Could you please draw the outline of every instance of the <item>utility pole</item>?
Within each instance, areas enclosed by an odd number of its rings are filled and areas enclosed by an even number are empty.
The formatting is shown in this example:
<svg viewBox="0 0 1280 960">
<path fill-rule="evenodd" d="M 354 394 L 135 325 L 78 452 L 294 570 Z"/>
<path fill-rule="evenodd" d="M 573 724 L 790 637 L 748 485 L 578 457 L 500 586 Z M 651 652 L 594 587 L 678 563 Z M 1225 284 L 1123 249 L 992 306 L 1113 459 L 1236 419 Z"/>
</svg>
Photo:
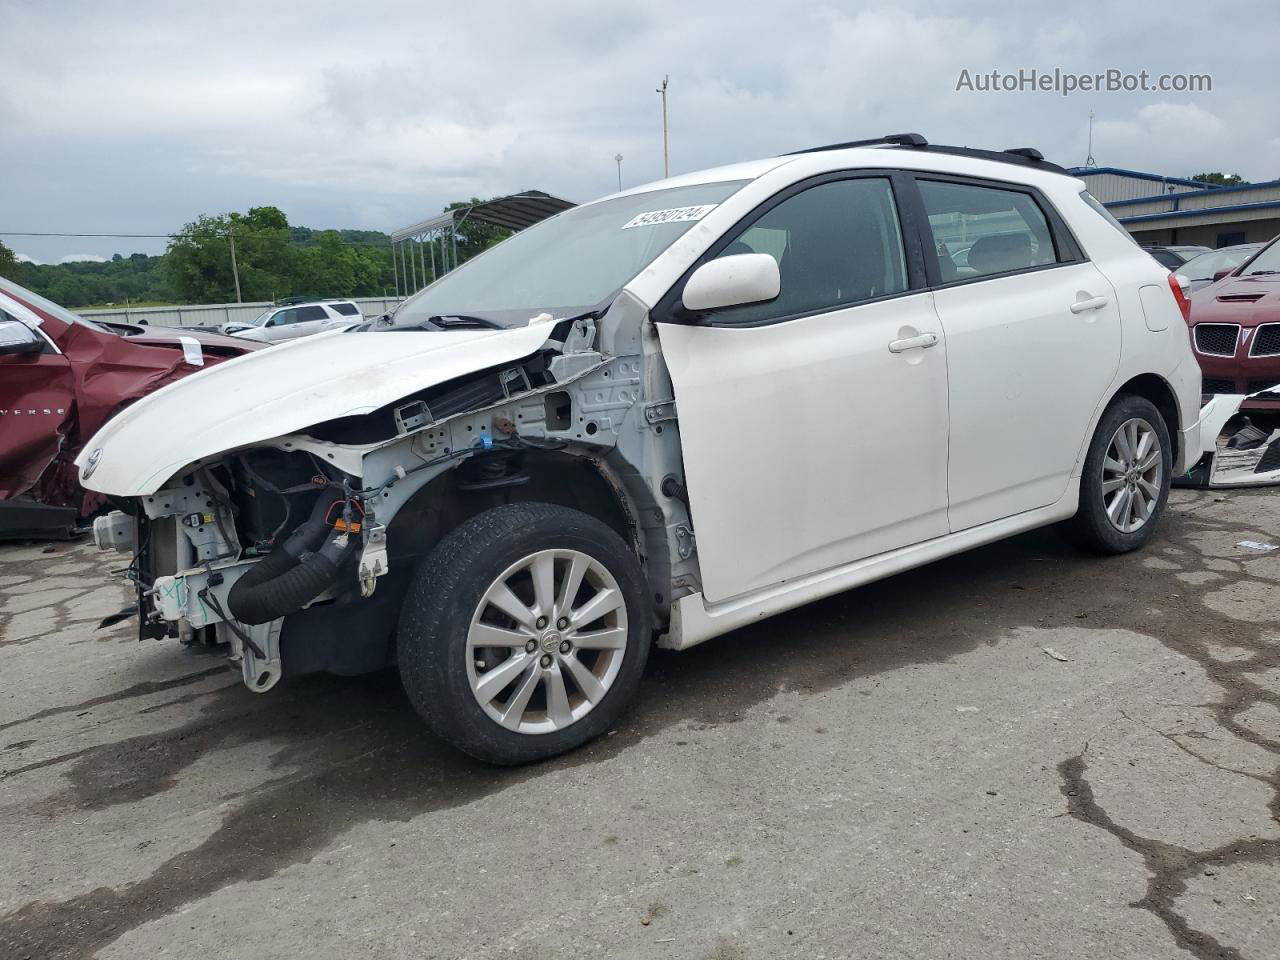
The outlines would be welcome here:
<svg viewBox="0 0 1280 960">
<path fill-rule="evenodd" d="M 660 94 L 662 102 L 663 144 L 664 172 L 664 178 L 669 178 L 668 137 L 667 92 L 669 76 L 664 75 L 661 87 L 654 91 Z"/>
<path fill-rule="evenodd" d="M 236 303 L 242 303 L 241 290 L 238 275 L 238 269 L 236 255 L 234 232 L 234 224 L 229 226 L 228 234 L 230 246 L 231 263 L 235 288 L 236 298 Z"/>
<path fill-rule="evenodd" d="M 619 152 L 614 158 L 617 165 L 617 180 L 619 193 L 622 189 L 621 167 L 623 159 L 623 155 Z"/>
</svg>

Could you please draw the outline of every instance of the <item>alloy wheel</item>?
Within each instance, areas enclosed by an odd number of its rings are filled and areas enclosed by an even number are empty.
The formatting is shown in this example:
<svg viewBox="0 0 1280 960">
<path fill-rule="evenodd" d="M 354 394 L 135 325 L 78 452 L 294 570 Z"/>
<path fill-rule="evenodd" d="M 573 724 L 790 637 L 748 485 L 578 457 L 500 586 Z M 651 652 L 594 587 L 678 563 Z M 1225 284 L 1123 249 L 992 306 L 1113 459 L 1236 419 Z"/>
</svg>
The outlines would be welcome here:
<svg viewBox="0 0 1280 960">
<path fill-rule="evenodd" d="M 1113 526 L 1122 533 L 1133 533 L 1145 525 L 1152 516 L 1161 496 L 1163 473 L 1163 456 L 1159 437 L 1154 427 L 1144 418 L 1131 418 L 1120 425 L 1112 437 L 1102 464 L 1102 494 L 1106 515 Z"/>
<path fill-rule="evenodd" d="M 626 650 L 628 630 L 626 607 L 619 585 L 603 563 L 578 550 L 542 550 L 515 563 L 495 579 L 482 596 L 473 615 L 467 637 L 467 673 L 471 690 L 482 709 L 504 728 L 521 733 L 538 734 L 558 731 L 581 719 L 603 700 L 620 670 Z"/>
</svg>

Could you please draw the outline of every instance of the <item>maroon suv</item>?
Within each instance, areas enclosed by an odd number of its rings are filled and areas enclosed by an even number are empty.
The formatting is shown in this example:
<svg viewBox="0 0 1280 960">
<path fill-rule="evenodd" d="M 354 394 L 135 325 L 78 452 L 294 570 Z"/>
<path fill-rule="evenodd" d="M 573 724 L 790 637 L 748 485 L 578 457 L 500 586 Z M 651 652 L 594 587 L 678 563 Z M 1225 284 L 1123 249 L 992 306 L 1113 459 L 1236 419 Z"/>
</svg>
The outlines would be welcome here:
<svg viewBox="0 0 1280 960">
<path fill-rule="evenodd" d="M 252 341 L 185 329 L 159 329 L 129 324 L 102 325 L 82 318 L 10 281 L 0 278 L 0 539 L 64 535 L 72 530 L 78 516 L 90 516 L 102 503 L 102 496 L 82 490 L 73 458 L 113 413 L 164 385 L 260 347 Z"/>
<path fill-rule="evenodd" d="M 1208 394 L 1264 394 L 1245 402 L 1245 408 L 1280 410 L 1280 237 L 1277 237 L 1225 277 L 1192 295 L 1189 321 L 1193 346 L 1202 370 L 1204 392 Z"/>
</svg>

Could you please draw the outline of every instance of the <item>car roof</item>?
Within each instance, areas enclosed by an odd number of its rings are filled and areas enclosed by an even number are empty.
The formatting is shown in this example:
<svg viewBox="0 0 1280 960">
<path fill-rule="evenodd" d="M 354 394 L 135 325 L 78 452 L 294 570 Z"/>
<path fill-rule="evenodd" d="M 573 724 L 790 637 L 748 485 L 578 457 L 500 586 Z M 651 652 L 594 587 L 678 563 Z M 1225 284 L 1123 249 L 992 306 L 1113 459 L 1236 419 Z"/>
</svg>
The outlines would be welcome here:
<svg viewBox="0 0 1280 960">
<path fill-rule="evenodd" d="M 1068 182 L 1077 185 L 1074 189 L 1085 189 L 1083 181 L 1054 167 L 1039 168 L 1023 164 L 944 151 L 916 150 L 891 146 L 863 146 L 846 148 L 833 148 L 750 161 L 696 171 L 648 183 L 602 198 L 603 200 L 678 187 L 743 180 L 754 180 L 785 166 L 794 165 L 806 175 L 831 170 L 866 168 L 884 168 L 955 174 L 1039 186 Z"/>
<path fill-rule="evenodd" d="M 743 180 L 754 180 L 775 169 L 795 160 L 795 157 L 783 156 L 742 162 L 714 167 L 696 171 L 642 184 L 600 199 L 611 199 L 615 197 L 627 196 L 679 187 Z"/>
<path fill-rule="evenodd" d="M 322 306 L 337 303 L 353 303 L 353 300 L 342 298 L 326 298 L 328 299 L 311 300 L 279 305 L 277 307 L 271 308 L 273 312 L 286 309 L 295 309 L 300 307 L 313 306 Z"/>
</svg>

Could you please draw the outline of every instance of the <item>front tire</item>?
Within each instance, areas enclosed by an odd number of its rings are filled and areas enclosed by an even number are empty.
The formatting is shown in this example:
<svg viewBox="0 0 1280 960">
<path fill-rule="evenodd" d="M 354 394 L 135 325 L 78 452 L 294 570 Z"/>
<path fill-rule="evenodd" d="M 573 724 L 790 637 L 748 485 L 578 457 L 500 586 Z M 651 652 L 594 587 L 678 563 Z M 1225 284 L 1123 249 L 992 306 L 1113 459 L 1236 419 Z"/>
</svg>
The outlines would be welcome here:
<svg viewBox="0 0 1280 960">
<path fill-rule="evenodd" d="M 576 747 L 606 732 L 625 710 L 638 688 L 652 638 L 651 613 L 644 573 L 633 550 L 606 524 L 579 511 L 544 503 L 516 503 L 487 510 L 457 527 L 423 560 L 406 595 L 398 632 L 398 659 L 403 685 L 413 705 L 434 733 L 469 755 L 494 764 L 516 765 L 545 759 Z"/>
<path fill-rule="evenodd" d="M 1172 474 L 1172 446 L 1166 421 L 1152 402 L 1138 395 L 1120 395 L 1103 413 L 1089 448 L 1082 473 L 1079 510 L 1065 528 L 1072 540 L 1084 548 L 1101 554 L 1121 554 L 1143 547 L 1152 537 L 1166 506 Z"/>
</svg>

